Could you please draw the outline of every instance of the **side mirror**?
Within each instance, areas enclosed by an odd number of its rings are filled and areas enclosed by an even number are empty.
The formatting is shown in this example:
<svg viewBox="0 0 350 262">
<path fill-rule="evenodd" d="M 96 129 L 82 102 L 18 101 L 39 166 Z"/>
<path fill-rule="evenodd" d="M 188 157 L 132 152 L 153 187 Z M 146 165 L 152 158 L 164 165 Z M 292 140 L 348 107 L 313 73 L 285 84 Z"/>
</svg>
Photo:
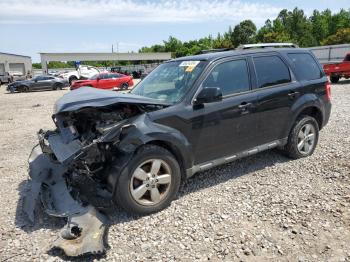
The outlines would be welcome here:
<svg viewBox="0 0 350 262">
<path fill-rule="evenodd" d="M 201 104 L 214 102 L 221 101 L 222 99 L 222 93 L 220 88 L 218 87 L 208 87 L 206 88 L 204 87 L 197 96 L 194 101 L 195 105 L 199 105 Z"/>
<path fill-rule="evenodd" d="M 34 82 L 38 82 L 38 80 L 36 79 L 34 79 Z"/>
<path fill-rule="evenodd" d="M 97 77 L 96 80 L 99 81 L 100 81 L 100 77 Z"/>
</svg>

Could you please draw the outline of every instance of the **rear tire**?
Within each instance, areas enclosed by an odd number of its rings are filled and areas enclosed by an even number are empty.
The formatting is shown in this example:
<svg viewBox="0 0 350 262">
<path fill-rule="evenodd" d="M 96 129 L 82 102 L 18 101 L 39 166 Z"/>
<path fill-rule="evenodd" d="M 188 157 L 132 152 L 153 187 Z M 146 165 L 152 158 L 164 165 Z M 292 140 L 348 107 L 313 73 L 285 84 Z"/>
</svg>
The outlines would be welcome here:
<svg viewBox="0 0 350 262">
<path fill-rule="evenodd" d="M 127 83 L 123 83 L 121 86 L 122 91 L 123 90 L 127 90 L 129 86 L 129 84 Z"/>
<path fill-rule="evenodd" d="M 317 145 L 318 140 L 319 136 L 319 127 L 317 121 L 313 117 L 305 115 L 301 115 L 296 121 L 289 135 L 287 144 L 283 150 L 286 154 L 288 156 L 293 159 L 297 159 L 305 157 L 312 155 Z"/>
<path fill-rule="evenodd" d="M 338 76 L 330 76 L 330 79 L 331 83 L 338 83 L 340 79 L 340 77 Z"/>
<path fill-rule="evenodd" d="M 126 211 L 133 214 L 146 215 L 159 211 L 167 207 L 175 197 L 179 188 L 181 180 L 181 173 L 179 165 L 174 156 L 167 150 L 162 147 L 154 145 L 145 145 L 139 149 L 120 174 L 115 190 L 114 197 L 115 202 Z"/>
</svg>

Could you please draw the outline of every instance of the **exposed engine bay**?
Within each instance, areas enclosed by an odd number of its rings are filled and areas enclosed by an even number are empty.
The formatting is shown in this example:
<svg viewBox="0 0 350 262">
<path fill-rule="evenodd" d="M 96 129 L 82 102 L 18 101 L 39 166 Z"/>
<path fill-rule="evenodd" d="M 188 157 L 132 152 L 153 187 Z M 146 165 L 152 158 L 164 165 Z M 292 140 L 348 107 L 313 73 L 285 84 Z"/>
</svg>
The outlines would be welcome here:
<svg viewBox="0 0 350 262">
<path fill-rule="evenodd" d="M 104 93 L 113 99 L 107 103 L 103 99 L 103 103 L 93 106 L 94 101 L 86 102 L 80 99 L 81 106 L 77 107 L 75 103 L 68 104 L 61 100 L 71 101 L 71 95 L 79 92 L 71 92 L 59 100 L 56 104 L 55 113 L 52 117 L 57 129 L 51 131 L 40 130 L 38 134 L 39 144 L 34 147 L 29 158 L 29 165 L 30 187 L 24 199 L 24 210 L 30 220 L 34 223 L 36 203 L 40 200 L 47 214 L 58 217 L 67 217 L 67 224 L 61 232 L 60 237 L 52 246 L 61 248 L 68 256 L 76 256 L 86 253 L 99 253 L 104 252 L 103 236 L 108 218 L 101 212 L 113 206 L 113 192 L 118 174 L 130 157 L 127 151 L 133 145 L 128 141 L 123 147 L 119 146 L 123 139 L 131 132 L 138 132 L 134 119 L 141 118 L 137 123 L 143 123 L 147 113 L 166 107 L 162 104 L 142 101 L 131 102 L 129 96 L 124 103 L 119 97 L 112 97 L 113 92 Z M 65 106 L 65 110 L 57 110 L 57 103 Z"/>
</svg>

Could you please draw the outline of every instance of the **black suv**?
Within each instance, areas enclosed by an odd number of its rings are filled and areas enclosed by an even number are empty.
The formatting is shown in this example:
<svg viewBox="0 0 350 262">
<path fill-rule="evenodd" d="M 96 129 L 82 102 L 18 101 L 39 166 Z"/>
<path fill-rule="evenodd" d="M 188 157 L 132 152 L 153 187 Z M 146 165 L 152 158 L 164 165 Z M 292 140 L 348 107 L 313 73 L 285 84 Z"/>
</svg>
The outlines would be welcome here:
<svg viewBox="0 0 350 262">
<path fill-rule="evenodd" d="M 30 197 L 36 199 L 41 191 L 41 199 L 50 210 L 51 214 L 68 215 L 71 207 L 64 207 L 63 192 L 68 192 L 76 201 L 87 202 L 99 208 L 116 204 L 133 213 L 146 214 L 158 211 L 168 206 L 175 196 L 182 181 L 200 171 L 269 149 L 278 147 L 293 159 L 309 156 L 315 151 L 320 131 L 327 124 L 331 111 L 330 86 L 321 66 L 309 50 L 296 48 L 261 48 L 256 49 L 216 52 L 174 59 L 159 66 L 153 71 L 129 93 L 120 93 L 85 87 L 68 93 L 56 102 L 53 117 L 57 130 L 39 132 L 39 145 L 34 148 L 30 157 L 30 174 L 33 186 Z M 29 207 L 25 207 L 28 214 L 33 215 Z"/>
</svg>

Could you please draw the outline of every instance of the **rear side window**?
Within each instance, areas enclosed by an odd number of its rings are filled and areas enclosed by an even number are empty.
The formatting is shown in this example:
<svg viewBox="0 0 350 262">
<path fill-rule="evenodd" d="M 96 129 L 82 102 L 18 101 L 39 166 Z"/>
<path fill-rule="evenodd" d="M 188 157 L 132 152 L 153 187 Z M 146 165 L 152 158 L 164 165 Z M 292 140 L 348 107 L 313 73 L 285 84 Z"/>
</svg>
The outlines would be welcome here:
<svg viewBox="0 0 350 262">
<path fill-rule="evenodd" d="M 315 60 L 314 59 L 310 54 L 306 53 L 289 53 L 288 56 L 291 60 L 293 63 L 295 68 L 295 72 L 300 80 L 311 80 L 318 79 L 322 77 L 322 74 Z"/>
<path fill-rule="evenodd" d="M 277 56 L 264 56 L 262 57 L 257 57 L 253 58 L 257 76 L 258 80 L 258 87 L 261 88 L 281 84 L 291 82 L 290 72 L 288 68 L 282 60 Z"/>
<path fill-rule="evenodd" d="M 216 66 L 211 72 L 203 83 L 203 88 L 210 87 L 218 87 L 221 89 L 223 96 L 237 93 L 247 91 L 250 89 L 250 84 L 249 77 L 246 60 L 242 59 L 243 60 L 236 60 L 222 63 Z"/>
</svg>

